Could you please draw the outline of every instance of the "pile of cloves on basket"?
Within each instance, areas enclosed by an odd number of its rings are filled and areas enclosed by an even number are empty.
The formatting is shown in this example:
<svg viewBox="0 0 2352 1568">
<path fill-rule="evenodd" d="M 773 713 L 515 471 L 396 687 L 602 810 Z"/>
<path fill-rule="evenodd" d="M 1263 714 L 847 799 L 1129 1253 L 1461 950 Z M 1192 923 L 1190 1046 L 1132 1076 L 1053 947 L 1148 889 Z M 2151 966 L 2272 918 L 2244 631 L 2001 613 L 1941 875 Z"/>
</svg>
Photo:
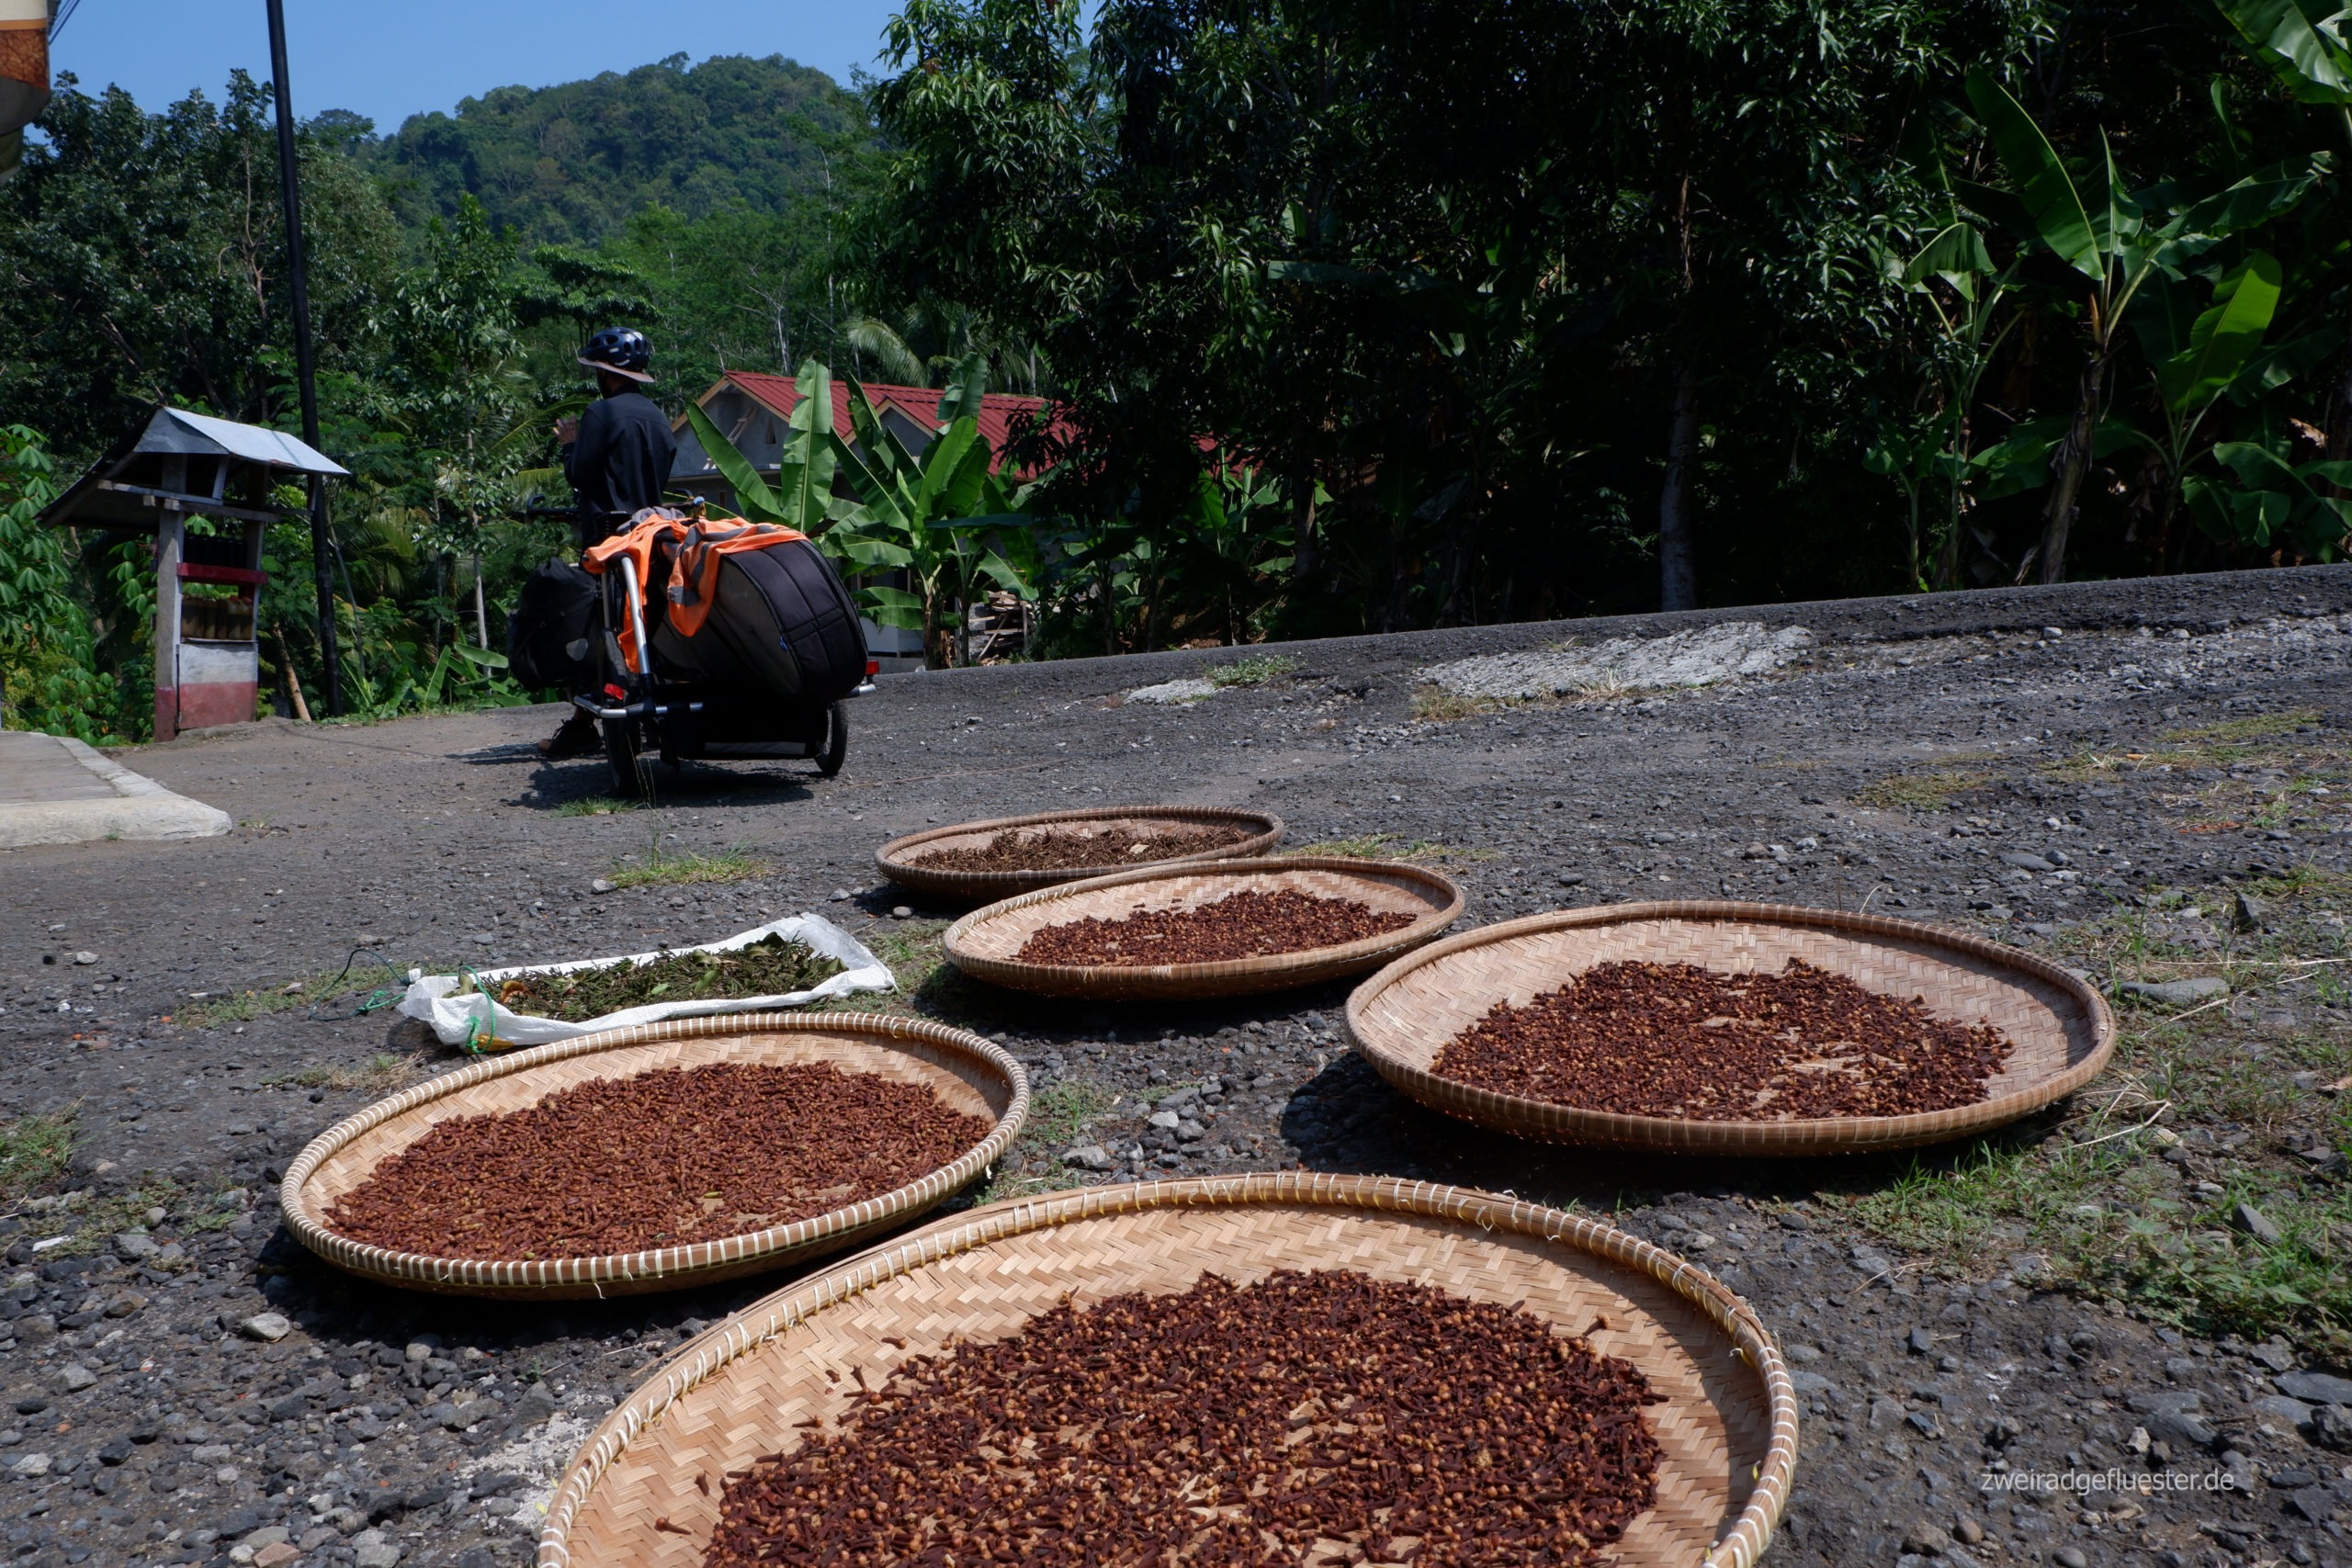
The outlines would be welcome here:
<svg viewBox="0 0 2352 1568">
<path fill-rule="evenodd" d="M 729 1478 L 705 1568 L 790 1562 L 881 1564 L 1346 1563 L 1569 1568 L 1593 1563 L 1654 1501 L 1661 1450 L 1641 1411 L 1661 1401 L 1639 1371 L 1518 1308 L 1474 1303 L 1435 1288 L 1337 1271 L 1280 1272 L 1247 1287 L 1209 1273 L 1182 1294 L 1123 1294 L 1081 1309 L 1066 1300 L 1007 1337 L 909 1359 L 877 1387 L 860 1386 L 841 1421 Z"/>
<path fill-rule="evenodd" d="M 448 1119 L 381 1165 L 328 1211 L 328 1224 L 359 1243 L 436 1257 L 543 1258 L 615 1254 L 681 1246 L 791 1223 L 892 1190 L 946 1165 L 989 1135 L 989 1122 L 948 1109 L 929 1088 L 828 1066 L 716 1063 L 577 1084 L 518 1111 Z"/>
<path fill-rule="evenodd" d="M 1887 1116 L 1949 1109 L 1979 1101 L 2015 1047 L 1998 1030 L 1939 1019 L 1919 998 L 1900 1000 L 1792 958 L 1781 973 L 1724 974 L 1688 964 L 1623 962 L 1600 964 L 1523 1006 L 1499 1004 L 1443 1048 L 1431 1070 L 1444 1077 L 1489 1090 L 1592 1111 L 1713 1121 Z"/>
<path fill-rule="evenodd" d="M 1375 911 L 1361 902 L 1283 889 L 1267 893 L 1250 889 L 1188 909 L 1146 909 L 1113 921 L 1091 916 L 1042 929 L 1029 937 L 1015 957 L 1021 962 L 1044 964 L 1136 966 L 1231 961 L 1338 945 L 1411 926 L 1415 917 L 1402 911 Z"/>
</svg>

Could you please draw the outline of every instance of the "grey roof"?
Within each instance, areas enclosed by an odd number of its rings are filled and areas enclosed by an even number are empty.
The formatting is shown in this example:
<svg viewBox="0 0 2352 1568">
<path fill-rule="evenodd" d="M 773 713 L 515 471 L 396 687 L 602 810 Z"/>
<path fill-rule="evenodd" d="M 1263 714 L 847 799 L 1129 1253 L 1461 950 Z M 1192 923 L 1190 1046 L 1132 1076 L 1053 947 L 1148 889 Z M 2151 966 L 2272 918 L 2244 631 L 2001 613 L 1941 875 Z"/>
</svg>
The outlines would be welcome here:
<svg viewBox="0 0 2352 1568">
<path fill-rule="evenodd" d="M 136 452 L 215 456 L 227 455 L 300 473 L 348 478 L 348 470 L 290 434 L 265 427 L 236 423 L 166 406 L 157 411 L 136 447 Z"/>
</svg>

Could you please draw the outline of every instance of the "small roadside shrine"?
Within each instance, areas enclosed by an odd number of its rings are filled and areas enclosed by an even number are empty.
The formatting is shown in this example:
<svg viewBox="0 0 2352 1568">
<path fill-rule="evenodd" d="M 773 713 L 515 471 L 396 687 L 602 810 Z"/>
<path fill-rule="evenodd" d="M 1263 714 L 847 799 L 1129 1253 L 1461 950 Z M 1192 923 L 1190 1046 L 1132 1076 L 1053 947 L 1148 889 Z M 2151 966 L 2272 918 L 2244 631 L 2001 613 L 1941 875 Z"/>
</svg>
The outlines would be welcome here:
<svg viewBox="0 0 2352 1568">
<path fill-rule="evenodd" d="M 41 524 L 151 536 L 155 543 L 155 739 L 168 740 L 184 730 L 255 719 L 259 680 L 257 600 L 266 577 L 261 566 L 267 525 L 301 513 L 276 503 L 275 487 L 297 476 L 347 477 L 347 471 L 291 434 L 161 406 L 42 513 Z"/>
</svg>

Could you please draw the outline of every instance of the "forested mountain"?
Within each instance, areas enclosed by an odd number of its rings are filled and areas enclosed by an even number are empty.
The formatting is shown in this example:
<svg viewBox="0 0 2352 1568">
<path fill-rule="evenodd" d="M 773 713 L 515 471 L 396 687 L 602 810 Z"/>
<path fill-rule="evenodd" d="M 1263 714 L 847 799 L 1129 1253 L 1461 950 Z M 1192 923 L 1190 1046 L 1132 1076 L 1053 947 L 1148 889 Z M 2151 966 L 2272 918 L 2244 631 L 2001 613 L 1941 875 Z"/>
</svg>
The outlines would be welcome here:
<svg viewBox="0 0 2352 1568">
<path fill-rule="evenodd" d="M 862 125 L 859 107 L 826 73 L 783 58 L 714 57 L 694 65 L 684 53 L 638 69 L 538 89 L 509 85 L 461 102 L 455 112 L 414 115 L 394 132 L 355 147 L 364 166 L 390 181 L 404 217 L 453 216 L 467 194 L 480 201 L 494 226 L 514 228 L 531 242 L 594 243 L 650 206 L 698 219 L 737 202 L 772 211 L 826 179 L 824 141 Z"/>
</svg>

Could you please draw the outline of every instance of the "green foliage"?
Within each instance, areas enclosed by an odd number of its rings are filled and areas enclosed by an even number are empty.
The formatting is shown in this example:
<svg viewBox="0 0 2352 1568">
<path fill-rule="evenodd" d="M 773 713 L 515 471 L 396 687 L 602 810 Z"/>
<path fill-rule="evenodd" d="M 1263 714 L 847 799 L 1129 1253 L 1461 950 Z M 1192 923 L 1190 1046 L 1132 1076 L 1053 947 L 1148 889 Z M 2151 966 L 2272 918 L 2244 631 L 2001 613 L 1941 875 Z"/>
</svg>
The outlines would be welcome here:
<svg viewBox="0 0 2352 1568">
<path fill-rule="evenodd" d="M 94 741 L 105 739 L 101 718 L 107 705 L 107 684 L 95 668 L 87 611 L 75 596 L 72 559 L 63 533 L 36 526 L 35 518 L 54 494 L 48 460 L 32 432 L 21 426 L 0 426 L 0 728 L 44 730 Z"/>
<path fill-rule="evenodd" d="M 272 423 L 287 407 L 272 351 L 286 343 L 277 154 L 266 91 L 238 72 L 220 107 L 197 93 L 158 114 L 147 114 L 119 88 L 91 98 L 66 74 L 40 124 L 43 138 L 0 192 L 0 409 L 40 412 L 45 434 L 58 453 L 86 457 L 114 440 L 141 405 L 168 400 L 242 420 Z M 398 269 L 399 237 L 390 212 L 360 170 L 306 139 L 302 153 L 313 322 L 329 369 L 364 364 L 379 346 L 379 312 Z"/>
</svg>

